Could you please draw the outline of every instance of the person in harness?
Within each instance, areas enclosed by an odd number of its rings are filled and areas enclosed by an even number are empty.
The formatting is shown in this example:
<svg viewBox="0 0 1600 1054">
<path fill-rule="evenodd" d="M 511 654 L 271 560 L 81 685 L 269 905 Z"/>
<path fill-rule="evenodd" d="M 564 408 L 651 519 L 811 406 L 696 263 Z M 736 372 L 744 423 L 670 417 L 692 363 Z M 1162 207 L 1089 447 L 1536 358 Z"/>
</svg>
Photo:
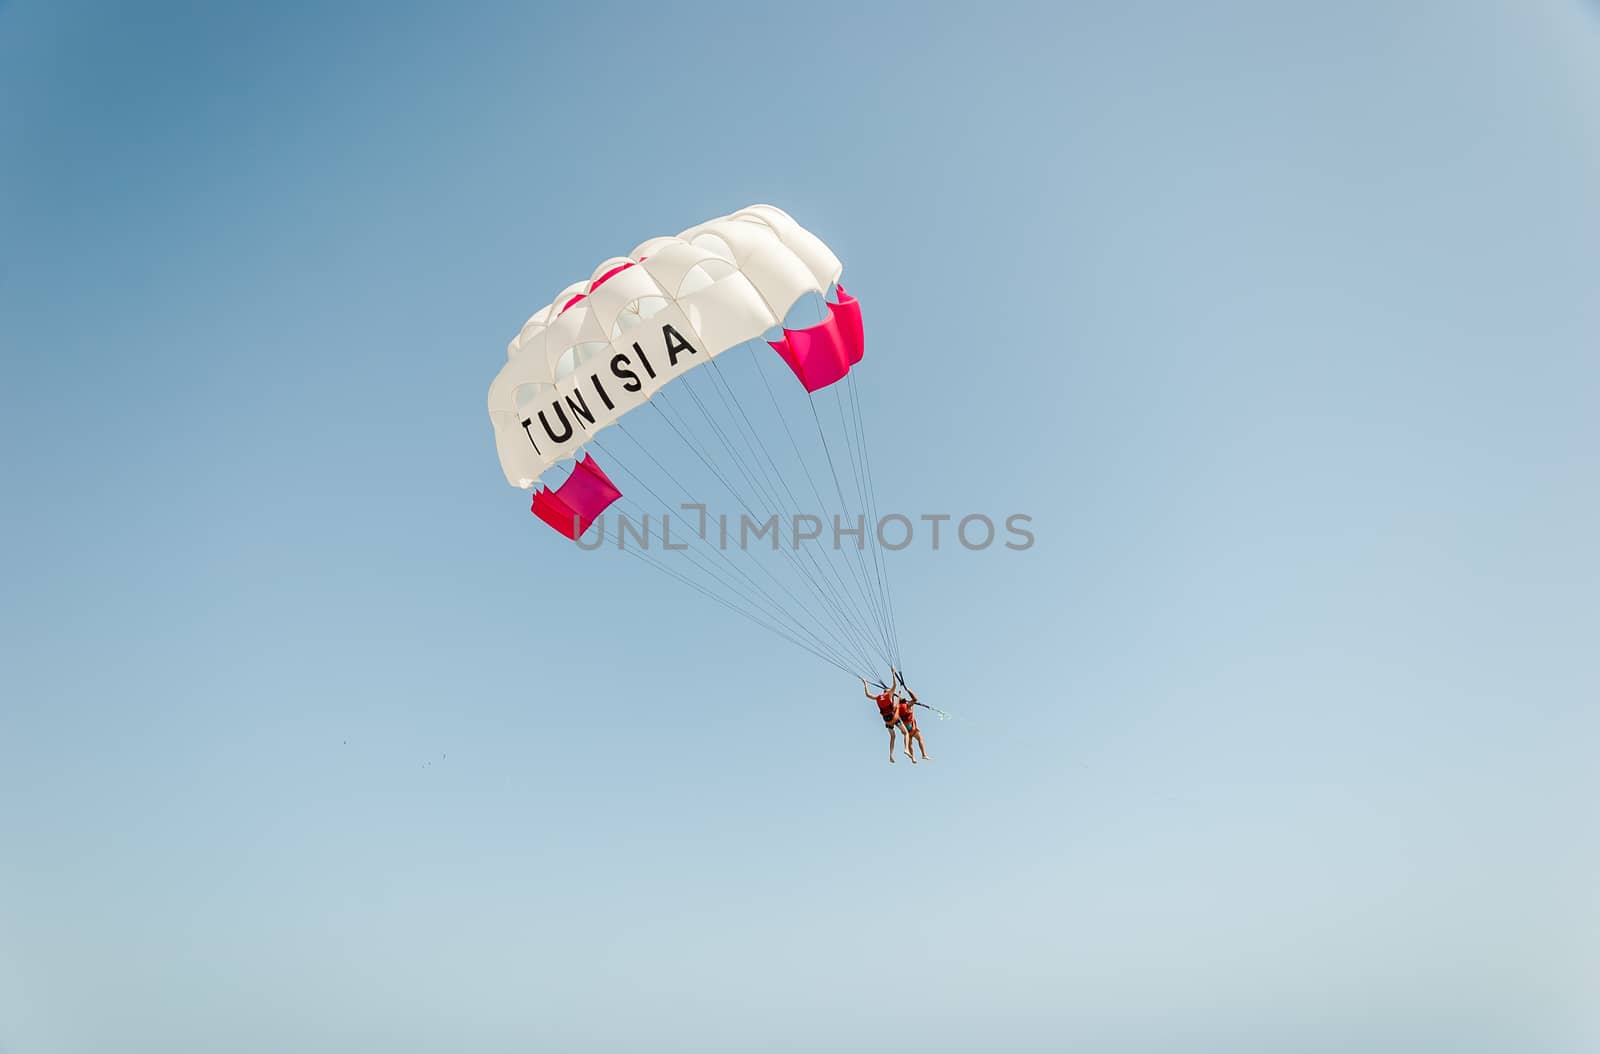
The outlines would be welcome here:
<svg viewBox="0 0 1600 1054">
<path fill-rule="evenodd" d="M 889 731 L 889 762 L 895 763 L 896 730 L 901 724 L 899 701 L 892 686 L 898 676 L 892 671 L 892 680 L 879 692 L 875 692 L 863 676 L 861 680 L 865 695 L 876 703 L 885 728 Z M 905 746 L 907 756 L 916 762 L 910 748 L 910 732 L 906 732 Z"/>
<path fill-rule="evenodd" d="M 908 757 L 912 756 L 912 746 L 913 740 L 920 750 L 922 760 L 929 760 L 924 740 L 915 716 L 914 707 L 920 705 L 914 691 L 900 678 L 899 683 L 907 694 L 906 698 L 900 700 L 898 704 L 898 713 L 905 741 L 905 748 Z M 913 756 L 914 763 L 918 760 Z"/>
</svg>

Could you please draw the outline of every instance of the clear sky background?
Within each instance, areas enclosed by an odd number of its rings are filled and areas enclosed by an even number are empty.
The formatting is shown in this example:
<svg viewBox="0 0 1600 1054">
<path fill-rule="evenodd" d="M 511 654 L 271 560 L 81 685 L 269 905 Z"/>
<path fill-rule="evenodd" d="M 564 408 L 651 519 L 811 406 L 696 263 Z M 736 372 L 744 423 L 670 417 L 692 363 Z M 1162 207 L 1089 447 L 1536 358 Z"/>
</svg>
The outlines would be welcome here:
<svg viewBox="0 0 1600 1054">
<path fill-rule="evenodd" d="M 8 4 L 0 8 L 0 506 L 0 1049 L 4 1054 L 629 1051 L 1560 1052 L 1596 1049 L 1600 689 L 1600 20 L 1593 5 L 1506 3 L 935 5 L 520 6 Z M 886 765 L 881 727 L 855 682 L 629 560 L 575 554 L 533 519 L 496 464 L 483 395 L 521 321 L 605 256 L 758 200 L 781 205 L 835 247 L 867 315 L 866 404 L 882 501 L 902 510 L 1033 514 L 1039 543 L 1029 553 L 910 550 L 893 563 L 905 659 L 917 689 L 958 717 L 926 725 L 934 763 Z"/>
</svg>

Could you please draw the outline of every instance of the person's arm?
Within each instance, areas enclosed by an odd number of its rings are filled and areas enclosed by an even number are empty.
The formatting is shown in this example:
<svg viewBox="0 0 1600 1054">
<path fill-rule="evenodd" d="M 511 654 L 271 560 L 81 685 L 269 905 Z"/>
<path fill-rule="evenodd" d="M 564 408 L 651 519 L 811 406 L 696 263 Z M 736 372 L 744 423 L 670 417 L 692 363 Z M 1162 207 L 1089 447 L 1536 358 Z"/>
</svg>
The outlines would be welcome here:
<svg viewBox="0 0 1600 1054">
<path fill-rule="evenodd" d="M 866 679 L 862 676 L 861 681 L 864 690 L 864 694 L 869 698 L 875 698 L 874 694 L 868 686 Z"/>
</svg>

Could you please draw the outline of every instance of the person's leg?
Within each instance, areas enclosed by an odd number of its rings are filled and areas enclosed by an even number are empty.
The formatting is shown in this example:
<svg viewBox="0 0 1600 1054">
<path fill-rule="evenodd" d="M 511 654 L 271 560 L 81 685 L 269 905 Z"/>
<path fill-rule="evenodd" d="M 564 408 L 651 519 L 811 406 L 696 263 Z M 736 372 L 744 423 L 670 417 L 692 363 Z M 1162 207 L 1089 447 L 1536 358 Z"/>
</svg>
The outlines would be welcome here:
<svg viewBox="0 0 1600 1054">
<path fill-rule="evenodd" d="M 909 726 L 902 724 L 902 732 L 905 752 L 907 757 L 915 763 L 916 759 L 912 752 L 912 740 L 913 732 Z"/>
<path fill-rule="evenodd" d="M 917 745 L 921 752 L 922 759 L 927 761 L 928 757 L 924 739 L 919 726 L 913 732 Z"/>
<path fill-rule="evenodd" d="M 895 763 L 895 725 L 888 725 L 889 741 L 889 759 L 891 763 Z"/>
</svg>

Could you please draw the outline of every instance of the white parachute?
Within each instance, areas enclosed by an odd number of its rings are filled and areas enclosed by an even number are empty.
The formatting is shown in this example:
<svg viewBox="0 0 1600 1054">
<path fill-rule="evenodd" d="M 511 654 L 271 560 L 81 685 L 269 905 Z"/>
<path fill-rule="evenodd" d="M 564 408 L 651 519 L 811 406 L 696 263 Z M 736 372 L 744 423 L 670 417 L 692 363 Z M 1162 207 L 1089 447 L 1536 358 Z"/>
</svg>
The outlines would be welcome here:
<svg viewBox="0 0 1600 1054">
<path fill-rule="evenodd" d="M 860 305 L 839 284 L 841 262 L 825 244 L 777 207 L 754 205 L 670 236 L 647 239 L 626 256 L 606 259 L 531 317 L 508 345 L 507 361 L 488 389 L 488 408 L 503 473 L 514 487 L 538 489 L 532 510 L 561 534 L 578 540 L 617 505 L 619 547 L 843 670 L 866 677 L 898 660 L 898 642 L 861 411 L 852 371 L 865 354 Z M 706 494 L 720 490 L 731 496 L 739 525 L 793 524 L 793 544 L 745 545 L 747 530 L 729 547 L 727 517 L 708 516 Z M 687 536 L 670 518 L 684 508 L 699 509 L 699 527 Z M 606 444 L 613 428 L 637 449 L 626 462 Z M 794 380 L 804 392 L 812 422 L 794 408 Z M 620 487 L 592 453 L 599 450 L 609 470 L 628 477 Z M 632 528 L 635 547 L 622 546 L 624 528 Z"/>
</svg>

